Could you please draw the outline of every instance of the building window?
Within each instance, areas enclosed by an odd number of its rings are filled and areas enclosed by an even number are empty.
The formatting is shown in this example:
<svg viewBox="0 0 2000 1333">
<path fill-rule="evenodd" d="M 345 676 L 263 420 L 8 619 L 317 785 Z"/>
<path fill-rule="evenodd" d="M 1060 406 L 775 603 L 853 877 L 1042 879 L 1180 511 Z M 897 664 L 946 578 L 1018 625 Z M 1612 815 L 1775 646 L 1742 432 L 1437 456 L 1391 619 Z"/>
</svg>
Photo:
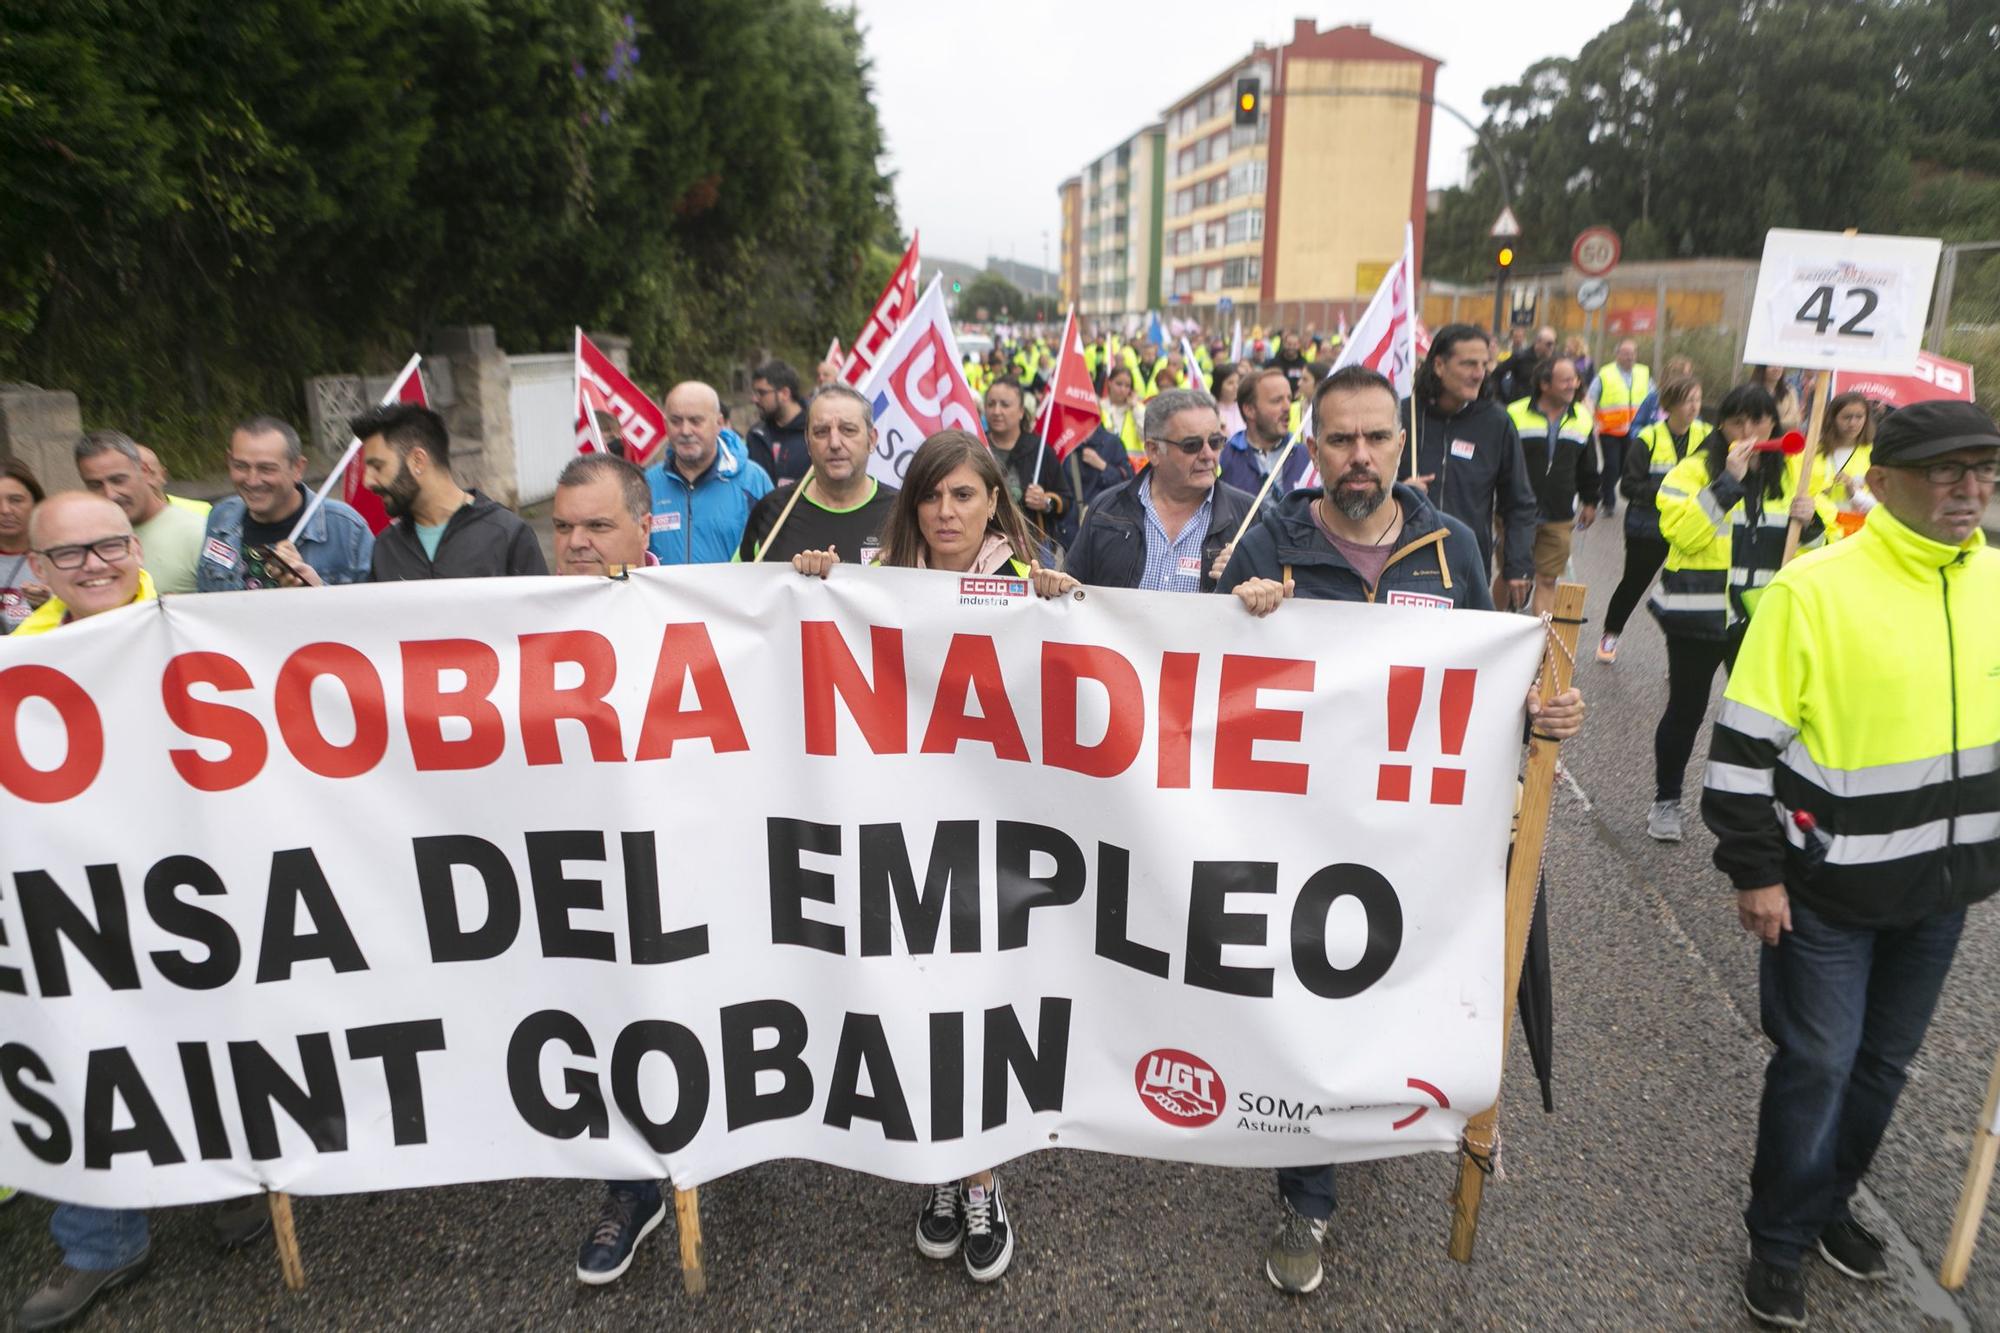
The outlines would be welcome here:
<svg viewBox="0 0 2000 1333">
<path fill-rule="evenodd" d="M 1184 295 L 1192 292 L 1193 270 L 1183 267 L 1175 270 L 1173 278 L 1173 289 L 1175 293 Z"/>
<path fill-rule="evenodd" d="M 1205 224 L 1204 248 L 1214 249 L 1223 246 L 1227 241 L 1225 220 L 1219 218 L 1210 221 Z"/>
<path fill-rule="evenodd" d="M 1216 265 L 1208 268 L 1205 273 L 1205 281 L 1204 290 L 1211 293 L 1218 292 L 1223 288 L 1224 265 Z"/>
</svg>

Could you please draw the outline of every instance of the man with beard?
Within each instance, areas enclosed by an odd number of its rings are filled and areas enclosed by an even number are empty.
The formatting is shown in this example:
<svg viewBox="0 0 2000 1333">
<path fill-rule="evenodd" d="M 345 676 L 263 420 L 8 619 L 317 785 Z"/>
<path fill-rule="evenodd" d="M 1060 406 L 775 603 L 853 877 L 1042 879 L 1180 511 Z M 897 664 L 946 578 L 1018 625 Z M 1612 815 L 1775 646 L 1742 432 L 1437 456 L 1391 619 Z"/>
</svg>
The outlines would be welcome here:
<svg viewBox="0 0 2000 1333">
<path fill-rule="evenodd" d="M 810 464 L 806 439 L 807 423 L 802 404 L 800 381 L 796 372 L 783 360 L 773 359 L 758 367 L 752 379 L 752 398 L 761 419 L 746 435 L 747 457 L 762 469 L 779 489 L 801 480 Z"/>
<path fill-rule="evenodd" d="M 1264 515 L 1240 542 L 1217 590 L 1234 593 L 1254 616 L 1269 615 L 1292 596 L 1430 608 L 1492 610 L 1491 596 L 1477 544 L 1463 523 L 1435 508 L 1420 489 L 1395 482 L 1405 442 L 1394 389 L 1386 378 L 1363 366 L 1347 366 L 1324 379 L 1313 394 L 1312 460 L 1327 486 L 1295 490 Z M 1266 1276 L 1280 1291 L 1308 1294 L 1323 1280 L 1320 1248 L 1336 1198 L 1332 1166 L 1307 1165 L 1279 1170 L 1280 1219 L 1266 1252 Z M 1585 710 L 1580 692 L 1573 687 L 1544 704 L 1531 688 L 1525 708 L 1538 733 L 1559 741 L 1577 734 Z"/>
<path fill-rule="evenodd" d="M 372 555 L 371 581 L 379 582 L 420 579 L 547 574 L 547 567 L 537 536 L 519 517 L 490 499 L 458 486 L 450 469 L 448 435 L 443 419 L 428 407 L 394 402 L 352 419 L 351 430 L 360 440 L 367 488 L 380 497 L 392 523 L 377 536 Z"/>
</svg>

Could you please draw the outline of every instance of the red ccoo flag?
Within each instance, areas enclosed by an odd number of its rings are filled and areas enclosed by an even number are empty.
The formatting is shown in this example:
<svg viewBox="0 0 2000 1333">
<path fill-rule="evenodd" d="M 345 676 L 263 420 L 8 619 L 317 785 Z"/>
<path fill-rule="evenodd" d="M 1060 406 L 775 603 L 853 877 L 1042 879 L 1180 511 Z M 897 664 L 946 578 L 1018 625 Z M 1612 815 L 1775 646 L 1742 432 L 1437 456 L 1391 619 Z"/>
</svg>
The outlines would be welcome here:
<svg viewBox="0 0 2000 1333">
<path fill-rule="evenodd" d="M 643 468 L 656 461 L 667 434 L 664 412 L 577 328 L 575 335 L 575 427 L 578 453 L 588 453 L 605 448 L 595 417 L 597 412 L 608 412 L 619 421 L 626 459 Z"/>
<path fill-rule="evenodd" d="M 839 376 L 847 384 L 858 387 L 868 376 L 917 302 L 919 266 L 919 233 L 913 232 L 911 242 L 850 349 Z"/>
<path fill-rule="evenodd" d="M 1100 426 L 1099 400 L 1094 392 L 1072 306 L 1067 316 L 1055 375 L 1046 395 L 1035 428 L 1048 447 L 1054 451 L 1059 461 L 1064 459 Z"/>
</svg>

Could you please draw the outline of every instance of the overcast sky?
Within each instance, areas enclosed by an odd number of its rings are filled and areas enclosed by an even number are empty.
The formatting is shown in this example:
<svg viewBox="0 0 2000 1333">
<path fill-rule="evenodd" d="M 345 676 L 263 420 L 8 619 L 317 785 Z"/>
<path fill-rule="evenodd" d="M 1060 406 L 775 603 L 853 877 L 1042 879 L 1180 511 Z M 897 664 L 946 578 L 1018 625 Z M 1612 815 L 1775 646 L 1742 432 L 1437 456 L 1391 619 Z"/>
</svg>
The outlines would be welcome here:
<svg viewBox="0 0 2000 1333">
<path fill-rule="evenodd" d="M 923 252 L 979 264 L 989 255 L 1054 266 L 1061 232 L 1057 188 L 1063 180 L 1152 120 L 1172 101 L 1219 72 L 1260 40 L 1275 46 L 1290 38 L 1294 18 L 1312 13 L 1321 28 L 1369 22 L 1379 36 L 1442 60 L 1435 95 L 1477 123 L 1483 119 L 1482 94 L 1548 54 L 1570 55 L 1629 8 L 1629 0 L 1540 0 L 1526 5 L 1477 0 L 1351 0 L 1317 11 L 1301 0 L 1238 0 L 1205 4 L 1165 0 L 1145 4 L 1018 0 L 972 5 L 925 0 L 852 0 L 863 21 L 901 225 L 921 229 Z M 1434 187 L 1462 182 L 1473 135 L 1442 112 L 1434 117 L 1429 174 Z"/>
</svg>

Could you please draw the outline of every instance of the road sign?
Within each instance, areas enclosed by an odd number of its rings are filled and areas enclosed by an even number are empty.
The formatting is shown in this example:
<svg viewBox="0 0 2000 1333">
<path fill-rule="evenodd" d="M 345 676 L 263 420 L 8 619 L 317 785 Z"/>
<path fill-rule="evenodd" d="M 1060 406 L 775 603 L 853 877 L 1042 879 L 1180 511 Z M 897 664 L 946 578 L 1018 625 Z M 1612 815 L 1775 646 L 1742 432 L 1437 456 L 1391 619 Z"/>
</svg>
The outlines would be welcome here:
<svg viewBox="0 0 2000 1333">
<path fill-rule="evenodd" d="M 1621 242 L 1616 232 L 1608 227 L 1597 226 L 1585 229 L 1573 242 L 1571 257 L 1573 265 L 1588 277 L 1597 278 L 1605 276 L 1617 266 L 1622 252 Z"/>
<path fill-rule="evenodd" d="M 1592 277 L 1579 284 L 1576 294 L 1576 300 L 1579 307 L 1586 312 L 1593 312 L 1604 307 L 1608 298 L 1609 285 L 1607 280 L 1601 277 Z"/>
<path fill-rule="evenodd" d="M 1768 232 L 1751 313 L 1745 361 L 1813 369 L 1869 370 L 1891 374 L 1910 375 L 1916 366 L 1942 245 L 1938 239 L 1775 229 Z"/>
<path fill-rule="evenodd" d="M 1516 238 L 1522 234 L 1522 230 L 1510 206 L 1504 206 L 1502 212 L 1490 229 L 1489 236 L 1498 239 Z"/>
</svg>

